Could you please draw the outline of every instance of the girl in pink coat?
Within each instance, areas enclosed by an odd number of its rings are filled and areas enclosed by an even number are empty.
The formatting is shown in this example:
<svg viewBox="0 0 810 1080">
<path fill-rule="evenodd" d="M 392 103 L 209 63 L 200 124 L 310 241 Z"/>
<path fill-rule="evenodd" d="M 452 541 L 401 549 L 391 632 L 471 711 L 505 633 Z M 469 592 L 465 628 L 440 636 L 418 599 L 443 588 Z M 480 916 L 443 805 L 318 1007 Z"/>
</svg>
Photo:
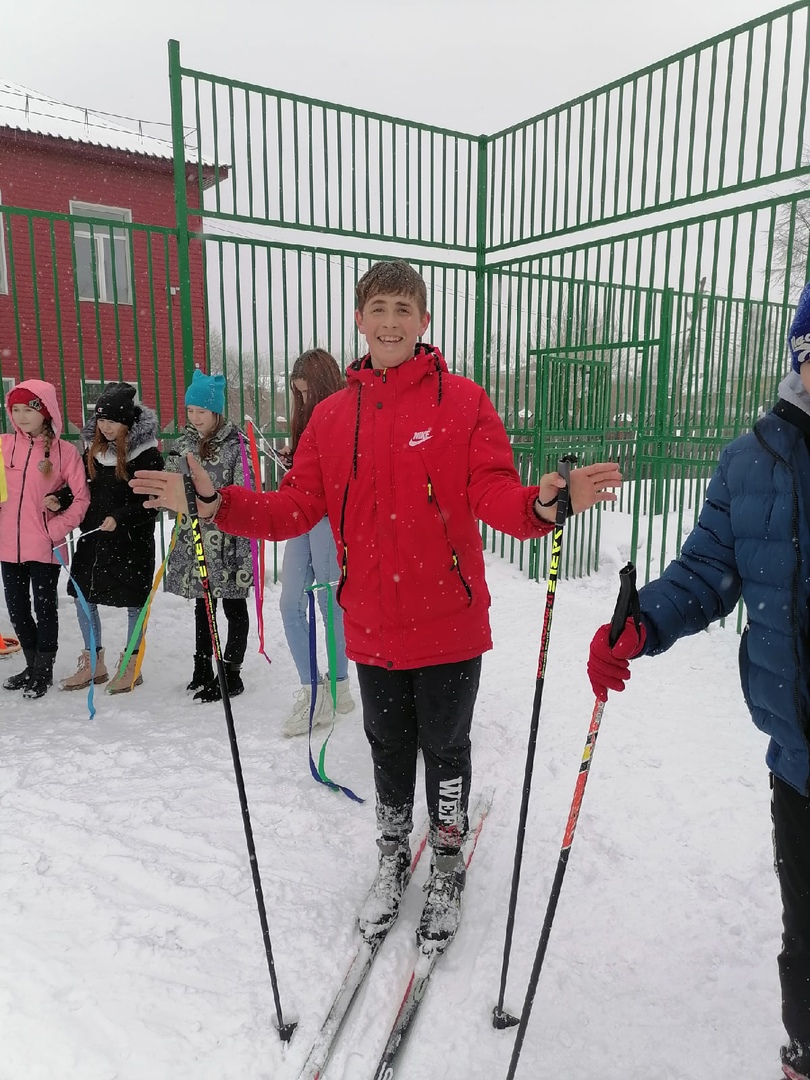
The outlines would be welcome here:
<svg viewBox="0 0 810 1080">
<path fill-rule="evenodd" d="M 89 493 L 82 460 L 77 448 L 61 439 L 62 423 L 55 386 L 41 380 L 27 380 L 12 388 L 5 401 L 14 431 L 0 436 L 8 492 L 6 501 L 0 505 L 0 565 L 8 613 L 26 660 L 26 669 L 2 683 L 6 690 L 23 690 L 25 698 L 40 698 L 52 683 L 53 666 L 58 646 L 58 614 L 57 585 L 61 565 L 54 552 L 57 547 L 63 560 L 67 561 L 66 536 L 81 523 L 89 505 Z M 67 485 L 73 494 L 71 507 L 55 514 L 46 506 L 46 496 Z"/>
</svg>

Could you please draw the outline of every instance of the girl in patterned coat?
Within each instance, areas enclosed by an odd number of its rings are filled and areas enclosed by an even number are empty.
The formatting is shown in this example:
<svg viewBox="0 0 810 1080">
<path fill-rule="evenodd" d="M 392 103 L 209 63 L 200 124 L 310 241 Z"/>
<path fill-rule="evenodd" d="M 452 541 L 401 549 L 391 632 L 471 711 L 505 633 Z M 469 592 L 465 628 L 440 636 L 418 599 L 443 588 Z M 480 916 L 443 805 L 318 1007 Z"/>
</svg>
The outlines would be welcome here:
<svg viewBox="0 0 810 1080">
<path fill-rule="evenodd" d="M 189 424 L 166 461 L 166 471 L 177 472 L 189 451 L 201 462 L 216 487 L 231 484 L 249 486 L 252 481 L 249 469 L 246 477 L 239 429 L 225 418 L 225 379 L 221 374 L 207 375 L 197 369 L 185 396 Z M 241 668 L 246 650 L 249 628 L 247 598 L 253 583 L 253 566 L 250 540 L 226 534 L 201 518 L 200 522 L 209 577 L 210 591 L 215 607 L 221 600 L 227 623 L 227 637 L 223 656 L 229 694 L 234 697 L 244 691 Z M 219 700 L 222 695 L 212 661 L 213 650 L 202 586 L 198 573 L 190 520 L 187 515 L 181 515 L 178 538 L 166 569 L 166 590 L 195 601 L 195 649 L 193 675 L 187 687 L 197 701 L 208 702 Z"/>
</svg>

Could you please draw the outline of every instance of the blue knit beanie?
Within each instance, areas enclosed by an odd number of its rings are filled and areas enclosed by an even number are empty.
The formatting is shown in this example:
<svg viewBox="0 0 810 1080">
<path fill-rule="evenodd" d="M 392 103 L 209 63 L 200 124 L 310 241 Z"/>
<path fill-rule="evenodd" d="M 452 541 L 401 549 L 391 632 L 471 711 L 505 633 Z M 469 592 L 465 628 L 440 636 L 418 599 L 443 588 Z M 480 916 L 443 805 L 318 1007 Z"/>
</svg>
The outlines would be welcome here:
<svg viewBox="0 0 810 1080">
<path fill-rule="evenodd" d="M 185 406 L 193 406 L 209 410 L 214 413 L 225 414 L 225 377 L 221 374 L 207 375 L 199 369 L 195 369 L 191 385 L 188 388 L 185 395 Z"/>
<path fill-rule="evenodd" d="M 798 373 L 803 362 L 810 360 L 810 282 L 808 282 L 803 289 L 789 333 L 789 342 L 792 358 L 792 368 Z"/>
</svg>

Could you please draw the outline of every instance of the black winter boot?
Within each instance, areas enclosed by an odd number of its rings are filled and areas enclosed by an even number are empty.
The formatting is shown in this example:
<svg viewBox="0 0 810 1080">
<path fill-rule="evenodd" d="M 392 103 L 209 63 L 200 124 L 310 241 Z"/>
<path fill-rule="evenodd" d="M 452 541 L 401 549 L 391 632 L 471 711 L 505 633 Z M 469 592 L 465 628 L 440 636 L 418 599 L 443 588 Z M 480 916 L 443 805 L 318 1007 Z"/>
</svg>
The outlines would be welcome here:
<svg viewBox="0 0 810 1080">
<path fill-rule="evenodd" d="M 27 650 L 23 650 L 26 663 L 26 667 L 20 672 L 11 676 L 2 683 L 5 690 L 13 690 L 25 689 L 33 673 L 36 654 L 35 650 Z"/>
<path fill-rule="evenodd" d="M 194 667 L 191 681 L 187 685 L 186 689 L 188 692 L 197 691 L 203 688 L 215 678 L 215 674 L 211 656 L 205 654 L 195 653 L 194 658 Z"/>
<path fill-rule="evenodd" d="M 241 676 L 241 665 L 225 661 L 224 664 L 228 694 L 230 698 L 240 695 L 244 690 L 244 685 Z M 206 703 L 222 700 L 218 676 L 215 675 L 205 686 L 194 695 L 194 700 Z"/>
<path fill-rule="evenodd" d="M 35 699 L 44 696 L 53 681 L 53 669 L 57 652 L 38 652 L 35 657 L 32 673 L 23 692 L 23 696 L 28 699 Z"/>
</svg>

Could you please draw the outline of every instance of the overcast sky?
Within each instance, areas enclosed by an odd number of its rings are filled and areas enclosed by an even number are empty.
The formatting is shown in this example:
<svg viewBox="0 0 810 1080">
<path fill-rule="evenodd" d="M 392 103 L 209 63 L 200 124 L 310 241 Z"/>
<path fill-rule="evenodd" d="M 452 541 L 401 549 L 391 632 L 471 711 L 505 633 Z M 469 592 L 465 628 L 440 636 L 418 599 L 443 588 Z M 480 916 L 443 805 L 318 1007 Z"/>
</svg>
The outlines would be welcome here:
<svg viewBox="0 0 810 1080">
<path fill-rule="evenodd" d="M 20 83 L 69 103 L 156 121 L 169 119 L 166 40 L 180 39 L 182 62 L 188 67 L 473 133 L 491 133 L 777 7 L 765 0 L 410 0 L 126 0 L 0 0 L 0 79 Z"/>
</svg>

